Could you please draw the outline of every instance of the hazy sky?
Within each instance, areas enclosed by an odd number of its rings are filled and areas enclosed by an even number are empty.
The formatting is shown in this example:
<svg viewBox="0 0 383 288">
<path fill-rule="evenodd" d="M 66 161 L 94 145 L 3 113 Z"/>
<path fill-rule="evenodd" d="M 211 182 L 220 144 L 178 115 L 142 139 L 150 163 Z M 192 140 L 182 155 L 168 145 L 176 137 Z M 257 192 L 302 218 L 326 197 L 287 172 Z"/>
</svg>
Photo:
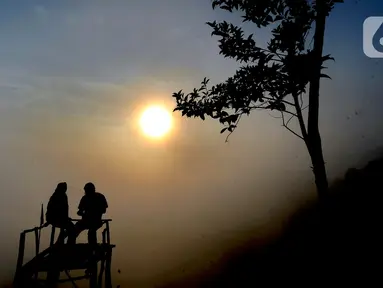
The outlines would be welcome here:
<svg viewBox="0 0 383 288">
<path fill-rule="evenodd" d="M 212 10 L 210 0 L 48 1 L 1 1 L 0 16 L 0 160 L 1 222 L 3 247 L 0 251 L 1 278 L 12 277 L 16 261 L 19 231 L 38 224 L 41 203 L 46 204 L 58 181 L 67 181 L 69 185 L 68 195 L 73 217 L 85 182 L 93 181 L 109 202 L 108 216 L 113 218 L 112 239 L 117 245 L 113 266 L 124 273 L 115 276 L 115 284 L 124 283 L 139 287 L 148 287 L 179 277 L 198 269 L 219 258 L 224 250 L 253 229 L 259 229 L 251 237 L 258 238 L 272 222 L 283 223 L 283 206 L 292 207 L 301 197 L 310 196 L 312 179 L 309 160 L 302 142 L 281 127 L 281 123 L 266 113 L 255 113 L 244 120 L 226 145 L 218 123 L 181 118 L 174 114 L 176 126 L 170 136 L 158 144 L 141 136 L 136 122 L 143 108 L 153 103 L 162 103 L 173 109 L 172 92 L 196 87 L 205 75 L 214 83 L 224 80 L 235 72 L 236 63 L 218 55 L 217 39 L 211 37 L 206 21 L 228 19 L 239 24 L 239 16 Z M 362 52 L 362 24 L 366 17 L 383 15 L 383 6 L 380 0 L 350 1 L 336 8 L 328 21 L 325 50 L 336 58 L 336 62 L 329 65 L 329 73 L 333 80 L 322 80 L 320 122 L 325 156 L 329 175 L 332 179 L 382 145 L 382 74 L 383 60 L 369 59 Z M 259 33 L 261 42 L 268 38 L 267 32 Z"/>
</svg>

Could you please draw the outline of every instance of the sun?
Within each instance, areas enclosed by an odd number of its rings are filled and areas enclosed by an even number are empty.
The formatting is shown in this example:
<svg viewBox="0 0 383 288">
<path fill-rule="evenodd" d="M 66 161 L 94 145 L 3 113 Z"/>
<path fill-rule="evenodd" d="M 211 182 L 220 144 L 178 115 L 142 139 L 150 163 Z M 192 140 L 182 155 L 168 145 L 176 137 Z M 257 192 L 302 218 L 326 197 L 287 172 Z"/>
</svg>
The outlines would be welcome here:
<svg viewBox="0 0 383 288">
<path fill-rule="evenodd" d="M 172 119 L 171 115 L 165 108 L 158 106 L 151 106 L 145 109 L 140 119 L 140 125 L 142 130 L 145 135 L 154 138 L 160 138 L 167 134 L 170 130 L 172 125 Z"/>
</svg>

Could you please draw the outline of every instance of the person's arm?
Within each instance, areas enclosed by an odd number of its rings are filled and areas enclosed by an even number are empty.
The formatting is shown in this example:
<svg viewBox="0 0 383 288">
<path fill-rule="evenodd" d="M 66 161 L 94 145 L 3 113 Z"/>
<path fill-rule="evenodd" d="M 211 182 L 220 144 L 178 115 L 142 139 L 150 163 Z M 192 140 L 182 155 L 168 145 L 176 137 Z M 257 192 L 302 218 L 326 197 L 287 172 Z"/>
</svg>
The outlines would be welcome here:
<svg viewBox="0 0 383 288">
<path fill-rule="evenodd" d="M 45 215 L 47 223 L 48 221 L 49 223 L 52 217 L 52 210 L 53 206 L 52 202 L 54 201 L 53 196 L 51 196 L 48 202 L 46 211 Z"/>
<path fill-rule="evenodd" d="M 53 196 L 51 196 L 48 202 L 46 211 L 48 214 L 48 210 L 50 212 L 52 208 L 52 202 L 54 201 Z"/>
<path fill-rule="evenodd" d="M 106 199 L 104 195 L 102 195 L 103 197 L 103 212 L 101 213 L 105 214 L 106 212 L 107 207 L 108 209 L 108 204 Z"/>
<path fill-rule="evenodd" d="M 85 203 L 84 197 L 86 196 L 83 196 L 80 201 L 78 208 L 78 210 L 77 215 L 82 216 L 85 214 L 85 209 L 84 205 L 85 207 L 84 201 Z"/>
<path fill-rule="evenodd" d="M 64 212 L 65 219 L 68 219 L 69 217 L 69 211 L 68 198 L 66 194 L 64 198 L 64 204 L 63 202 L 64 208 L 63 206 Z"/>
</svg>

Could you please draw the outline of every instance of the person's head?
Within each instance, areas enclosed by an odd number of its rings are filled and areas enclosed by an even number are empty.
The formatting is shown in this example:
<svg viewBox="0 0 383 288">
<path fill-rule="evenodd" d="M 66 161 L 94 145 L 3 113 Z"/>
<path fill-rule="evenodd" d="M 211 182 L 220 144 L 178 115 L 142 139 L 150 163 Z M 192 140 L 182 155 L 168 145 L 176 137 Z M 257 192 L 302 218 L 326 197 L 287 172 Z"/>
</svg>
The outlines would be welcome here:
<svg viewBox="0 0 383 288">
<path fill-rule="evenodd" d="M 95 185 L 92 183 L 91 182 L 87 183 L 84 187 L 84 190 L 86 195 L 94 194 L 96 192 Z"/>
<path fill-rule="evenodd" d="M 57 188 L 56 186 L 55 192 L 62 193 L 66 193 L 67 189 L 67 183 L 65 182 L 60 182 L 59 184 L 58 182 Z"/>
</svg>

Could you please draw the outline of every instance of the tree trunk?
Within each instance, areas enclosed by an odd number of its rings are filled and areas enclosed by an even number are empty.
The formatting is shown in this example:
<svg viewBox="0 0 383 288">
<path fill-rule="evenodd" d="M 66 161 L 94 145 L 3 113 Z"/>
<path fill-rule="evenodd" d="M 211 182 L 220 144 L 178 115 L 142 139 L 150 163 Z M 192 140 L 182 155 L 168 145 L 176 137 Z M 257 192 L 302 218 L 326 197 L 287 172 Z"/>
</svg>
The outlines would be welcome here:
<svg viewBox="0 0 383 288">
<path fill-rule="evenodd" d="M 319 199 L 325 199 L 328 193 L 328 184 L 322 149 L 321 139 L 319 129 L 319 100 L 320 80 L 324 39 L 326 16 L 326 4 L 324 0 L 317 0 L 316 14 L 316 23 L 314 39 L 313 58 L 313 64 L 312 77 L 310 82 L 309 97 L 308 132 L 307 146 L 311 157 L 317 190 Z"/>
<path fill-rule="evenodd" d="M 315 138 L 313 137 L 309 140 L 310 144 L 309 152 L 311 159 L 315 181 L 316 186 L 319 200 L 325 200 L 328 194 L 328 183 L 325 165 L 322 148 L 320 134 L 319 136 L 319 130 Z"/>
</svg>

